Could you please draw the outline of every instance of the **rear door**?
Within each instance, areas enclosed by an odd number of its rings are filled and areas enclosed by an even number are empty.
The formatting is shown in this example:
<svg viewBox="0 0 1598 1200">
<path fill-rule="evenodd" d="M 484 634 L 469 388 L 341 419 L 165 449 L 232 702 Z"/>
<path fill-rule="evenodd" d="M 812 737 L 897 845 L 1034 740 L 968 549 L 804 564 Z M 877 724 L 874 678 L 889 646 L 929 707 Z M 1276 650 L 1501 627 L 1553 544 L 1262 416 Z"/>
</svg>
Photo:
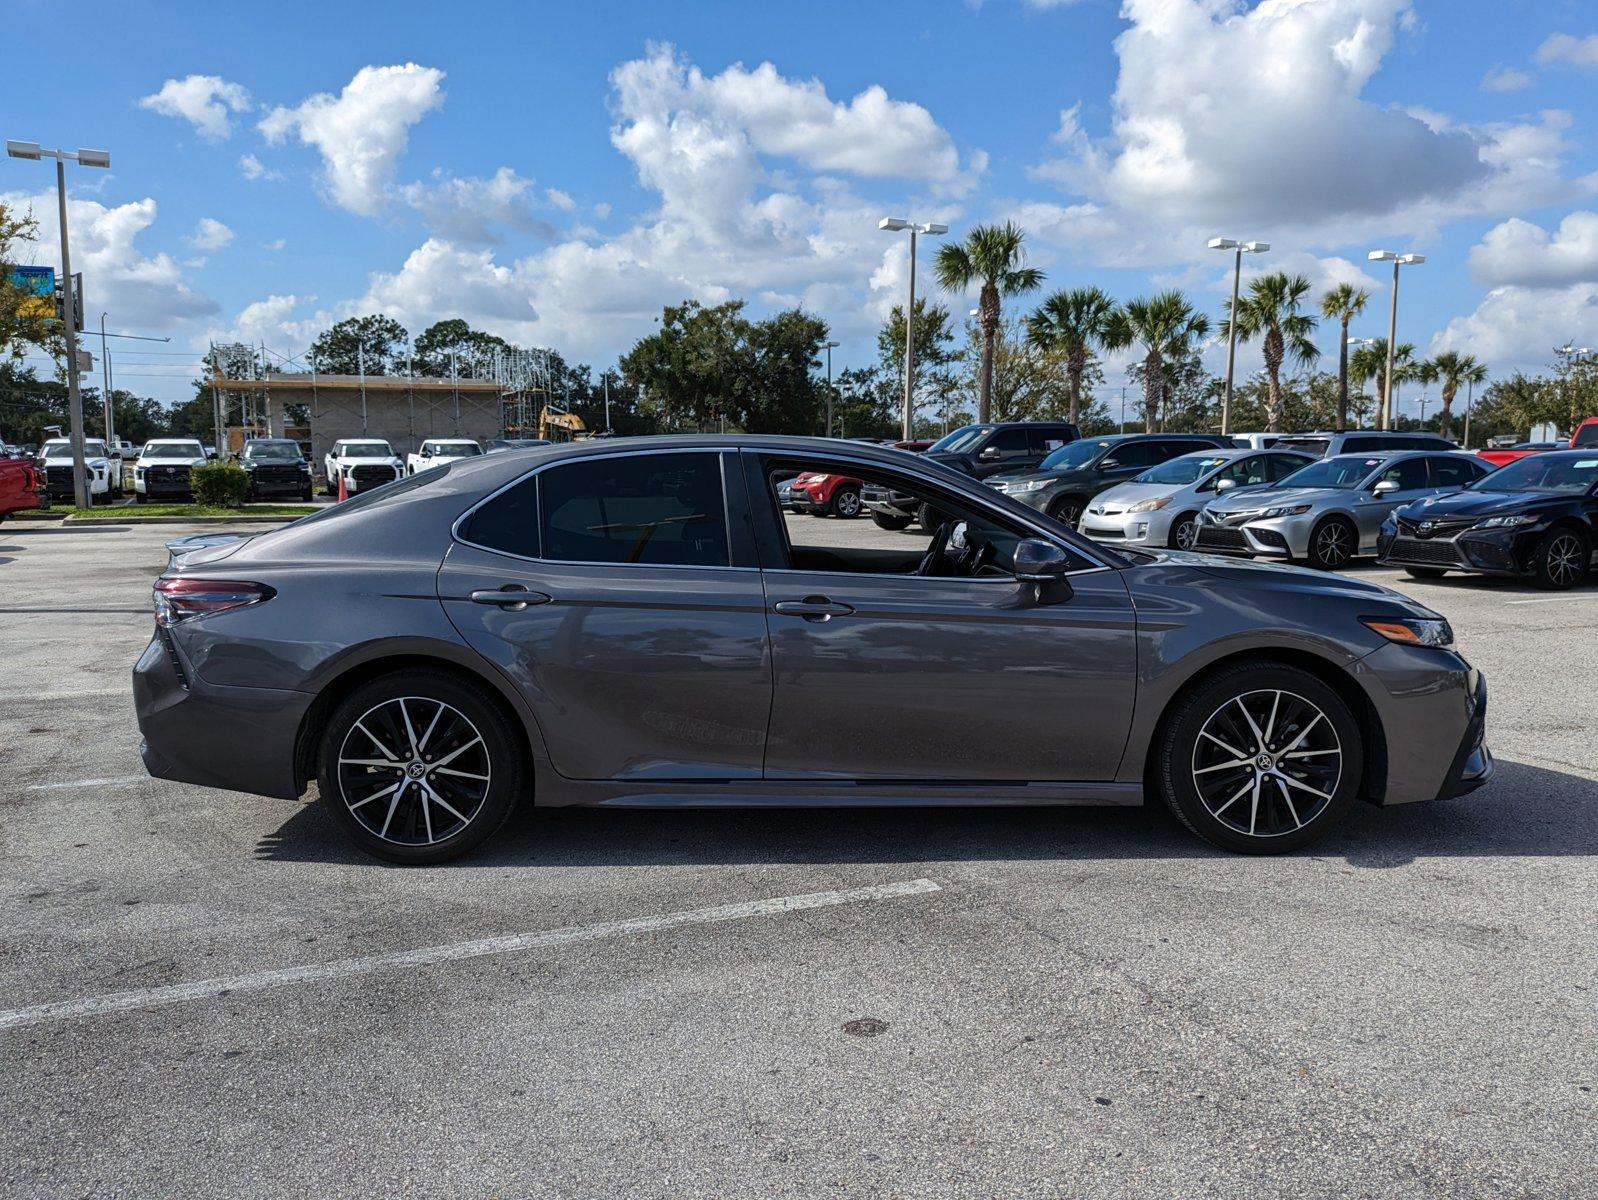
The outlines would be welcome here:
<svg viewBox="0 0 1598 1200">
<path fill-rule="evenodd" d="M 535 714 L 556 770 L 577 779 L 749 779 L 761 775 L 771 694 L 771 678 L 764 596 L 745 516 L 740 477 L 731 516 L 724 474 L 733 455 L 712 450 L 619 453 L 563 460 L 546 466 L 487 500 L 463 520 L 439 575 L 439 592 L 448 616 L 468 643 L 513 681 Z"/>
<path fill-rule="evenodd" d="M 1015 471 L 1036 465 L 1042 458 L 1034 452 L 1031 430 L 1022 425 L 996 428 L 987 438 L 974 456 L 974 473 L 979 479 L 1004 471 Z"/>
</svg>

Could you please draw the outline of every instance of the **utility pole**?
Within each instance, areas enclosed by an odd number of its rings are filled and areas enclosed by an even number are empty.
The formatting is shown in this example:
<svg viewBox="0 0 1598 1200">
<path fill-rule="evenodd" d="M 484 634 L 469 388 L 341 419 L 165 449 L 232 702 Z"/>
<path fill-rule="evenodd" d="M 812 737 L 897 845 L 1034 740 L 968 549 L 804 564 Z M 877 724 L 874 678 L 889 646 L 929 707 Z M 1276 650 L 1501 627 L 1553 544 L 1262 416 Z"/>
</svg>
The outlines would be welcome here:
<svg viewBox="0 0 1598 1200">
<path fill-rule="evenodd" d="M 107 313 L 102 312 L 100 319 L 100 336 L 102 345 L 103 403 L 105 436 L 108 450 L 112 449 L 115 440 L 114 427 L 114 409 L 105 321 Z"/>
<path fill-rule="evenodd" d="M 610 397 L 608 381 L 610 372 L 607 368 L 602 377 L 604 386 L 605 425 L 607 433 L 612 433 L 612 428 L 610 406 Z"/>
<path fill-rule="evenodd" d="M 841 344 L 836 341 L 828 340 L 823 344 L 826 351 L 827 377 L 827 390 L 825 436 L 829 438 L 833 436 L 834 401 L 832 362 L 832 350 Z"/>
<path fill-rule="evenodd" d="M 1210 240 L 1207 244 L 1208 249 L 1234 250 L 1235 256 L 1228 325 L 1229 329 L 1226 374 L 1221 429 L 1222 436 L 1229 435 L 1230 411 L 1232 401 L 1237 331 L 1237 311 L 1239 298 L 1242 257 L 1245 252 L 1265 253 L 1271 248 L 1269 243 L 1258 241 L 1242 242 L 1232 239 L 1218 237 Z"/>
<path fill-rule="evenodd" d="M 908 301 L 905 313 L 906 340 L 904 393 L 902 423 L 902 439 L 912 439 L 914 379 L 914 312 L 917 247 L 919 234 L 940 235 L 947 233 L 948 225 L 939 223 L 914 223 L 902 218 L 884 218 L 879 223 L 879 230 L 893 232 L 910 231 Z"/>
<path fill-rule="evenodd" d="M 1383 382 L 1382 410 L 1378 428 L 1393 429 L 1394 415 L 1392 401 L 1397 311 L 1400 267 L 1404 265 L 1420 265 L 1426 261 L 1425 256 L 1414 253 L 1400 254 L 1384 250 L 1373 250 L 1368 253 L 1368 261 L 1392 261 L 1392 285 L 1386 355 L 1386 367 Z"/>
</svg>

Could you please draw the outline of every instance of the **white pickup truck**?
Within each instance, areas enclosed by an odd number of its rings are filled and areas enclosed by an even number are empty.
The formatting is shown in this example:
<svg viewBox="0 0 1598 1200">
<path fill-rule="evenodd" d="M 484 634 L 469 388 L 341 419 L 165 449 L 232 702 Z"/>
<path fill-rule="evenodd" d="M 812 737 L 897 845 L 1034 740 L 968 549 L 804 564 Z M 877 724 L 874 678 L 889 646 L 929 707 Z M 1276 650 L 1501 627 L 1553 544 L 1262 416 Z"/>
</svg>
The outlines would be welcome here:
<svg viewBox="0 0 1598 1200">
<path fill-rule="evenodd" d="M 412 475 L 455 459 L 481 455 L 484 449 L 472 439 L 442 438 L 425 440 L 418 451 L 407 456 L 405 473 Z"/>
<path fill-rule="evenodd" d="M 209 457 L 203 444 L 195 438 L 156 438 L 146 442 L 135 465 L 135 502 L 140 504 L 163 498 L 187 501 L 193 497 L 190 475 L 192 468 L 207 463 Z"/>
<path fill-rule="evenodd" d="M 111 456 L 103 439 L 85 439 L 84 444 L 85 464 L 91 504 L 104 502 L 122 495 L 120 460 Z M 46 441 L 39 450 L 38 462 L 46 477 L 46 488 L 51 501 L 73 501 L 73 463 L 70 439 L 58 438 Z"/>
<path fill-rule="evenodd" d="M 351 494 L 378 486 L 402 477 L 406 472 L 406 462 L 397 455 L 389 442 L 375 439 L 354 438 L 338 440 L 324 457 L 327 494 L 337 494 L 340 476 L 344 478 L 346 493 Z"/>
</svg>

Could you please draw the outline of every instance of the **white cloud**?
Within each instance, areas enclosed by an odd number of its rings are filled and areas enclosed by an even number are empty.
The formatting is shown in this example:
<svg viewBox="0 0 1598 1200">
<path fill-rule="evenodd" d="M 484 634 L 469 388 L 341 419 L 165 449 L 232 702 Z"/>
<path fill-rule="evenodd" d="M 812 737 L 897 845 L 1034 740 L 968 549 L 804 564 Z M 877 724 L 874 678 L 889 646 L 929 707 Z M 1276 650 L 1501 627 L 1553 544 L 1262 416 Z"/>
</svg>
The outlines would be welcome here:
<svg viewBox="0 0 1598 1200">
<path fill-rule="evenodd" d="M 547 188 L 546 197 L 550 204 L 559 209 L 566 212 L 571 212 L 576 209 L 576 201 L 567 192 L 554 188 Z"/>
<path fill-rule="evenodd" d="M 302 144 L 317 148 L 323 160 L 323 184 L 335 204 L 360 215 L 378 215 L 387 203 L 398 159 L 406 149 L 410 127 L 443 102 L 443 71 L 409 63 L 399 66 L 361 67 L 338 96 L 320 92 L 292 108 L 276 107 L 259 124 L 260 131 L 275 145 L 294 132 Z"/>
<path fill-rule="evenodd" d="M 1496 65 L 1486 72 L 1480 84 L 1483 90 L 1502 93 L 1522 90 L 1531 86 L 1535 81 L 1535 77 L 1529 72 L 1519 69 Z"/>
<path fill-rule="evenodd" d="M 497 229 L 504 227 L 544 237 L 553 236 L 553 226 L 536 215 L 530 193 L 533 183 L 508 167 L 501 167 L 491 178 L 459 178 L 435 172 L 431 183 L 409 183 L 398 189 L 405 201 L 419 212 L 435 236 L 455 243 L 477 245 L 498 243 L 503 239 Z"/>
<path fill-rule="evenodd" d="M 241 172 L 246 179 L 252 181 L 281 181 L 284 177 L 280 171 L 269 168 L 253 153 L 247 153 L 239 158 L 239 165 Z"/>
<path fill-rule="evenodd" d="M 223 140 L 232 132 L 230 114 L 250 111 L 251 104 L 248 92 L 240 85 L 215 76 L 194 74 L 181 79 L 167 79 L 158 92 L 139 99 L 140 107 L 164 115 L 188 120 L 200 135 L 210 140 Z"/>
<path fill-rule="evenodd" d="M 120 323 L 159 333 L 175 324 L 218 311 L 214 300 L 190 287 L 180 263 L 167 253 L 147 254 L 136 245 L 138 238 L 157 221 L 157 203 L 150 197 L 112 207 L 90 199 L 69 198 L 68 210 L 74 270 L 83 273 L 86 313 L 107 310 L 116 314 Z M 53 190 L 44 192 L 0 194 L 0 203 L 15 210 L 31 210 L 39 225 L 36 246 L 43 248 L 58 245 L 57 200 Z"/>
<path fill-rule="evenodd" d="M 284 249 L 287 244 L 286 239 L 281 237 L 264 244 L 263 248 L 270 252 L 278 252 Z"/>
<path fill-rule="evenodd" d="M 264 343 L 274 352 L 291 354 L 308 345 L 326 324 L 314 318 L 298 318 L 293 314 L 303 305 L 314 302 L 314 296 L 304 296 L 271 294 L 244 307 L 227 326 L 214 326 L 206 331 L 204 341 L 225 342 Z"/>
<path fill-rule="evenodd" d="M 1553 347 L 1572 340 L 1581 345 L 1598 345 L 1598 282 L 1583 282 L 1559 288 L 1538 288 L 1508 285 L 1491 289 L 1472 313 L 1452 319 L 1444 330 L 1431 340 L 1430 354 L 1449 348 L 1467 352 L 1490 364 L 1495 374 L 1514 369 L 1528 370 L 1545 369 L 1553 358 Z"/>
<path fill-rule="evenodd" d="M 1577 283 L 1598 283 L 1598 212 L 1578 211 L 1567 214 L 1553 233 L 1520 217 L 1504 221 L 1487 232 L 1469 254 L 1471 274 L 1489 284 L 1552 287 Z"/>
<path fill-rule="evenodd" d="M 1544 65 L 1560 64 L 1583 68 L 1598 68 L 1598 34 L 1578 37 L 1563 33 L 1555 33 L 1547 38 L 1539 47 L 1535 55 L 1537 61 Z"/>
<path fill-rule="evenodd" d="M 198 249 L 210 251 L 222 249 L 232 242 L 234 233 L 226 224 L 207 216 L 198 222 L 194 231 L 186 240 Z"/>
</svg>

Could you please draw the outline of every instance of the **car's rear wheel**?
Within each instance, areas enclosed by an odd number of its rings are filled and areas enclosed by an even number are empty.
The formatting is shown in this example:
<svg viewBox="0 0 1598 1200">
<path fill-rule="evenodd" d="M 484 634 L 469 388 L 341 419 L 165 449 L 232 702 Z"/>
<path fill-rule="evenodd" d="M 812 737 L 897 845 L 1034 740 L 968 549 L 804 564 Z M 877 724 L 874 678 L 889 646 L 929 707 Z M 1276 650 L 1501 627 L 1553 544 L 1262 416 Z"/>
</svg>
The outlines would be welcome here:
<svg viewBox="0 0 1598 1200">
<path fill-rule="evenodd" d="M 923 502 L 918 509 L 917 521 L 923 531 L 929 534 L 934 534 L 945 521 L 944 516 L 930 504 Z"/>
<path fill-rule="evenodd" d="M 829 510 L 833 516 L 841 518 L 853 518 L 859 515 L 861 508 L 861 502 L 859 490 L 851 488 L 839 488 L 834 494 L 829 506 Z"/>
<path fill-rule="evenodd" d="M 1320 679 L 1295 667 L 1261 662 L 1225 668 L 1179 699 L 1161 727 L 1154 779 L 1167 805 L 1188 828 L 1221 848 L 1244 853 L 1269 854 L 1294 850 L 1321 836 L 1355 799 L 1364 763 L 1359 728 L 1346 703 Z"/>
<path fill-rule="evenodd" d="M 908 515 L 893 515 L 876 512 L 872 512 L 872 521 L 880 528 L 892 531 L 901 531 L 909 527 L 914 519 Z"/>
<path fill-rule="evenodd" d="M 1540 587 L 1550 590 L 1567 590 L 1577 585 L 1586 574 L 1591 556 L 1591 546 L 1584 533 L 1574 528 L 1557 526 L 1545 534 L 1535 551 L 1532 563 L 1534 581 Z"/>
<path fill-rule="evenodd" d="M 1314 527 L 1310 536 L 1307 561 L 1311 566 L 1324 570 L 1336 570 L 1348 564 L 1357 549 L 1357 531 L 1352 523 L 1344 518 L 1335 516 L 1325 518 Z"/>
<path fill-rule="evenodd" d="M 1442 578 L 1446 573 L 1446 569 L 1441 568 L 1405 566 L 1404 571 L 1413 578 L 1420 580 L 1436 580 Z"/>
<path fill-rule="evenodd" d="M 1198 528 L 1196 514 L 1190 512 L 1181 514 L 1173 521 L 1168 541 L 1169 548 L 1175 548 L 1183 550 L 1197 550 Z"/>
<path fill-rule="evenodd" d="M 340 826 L 366 852 L 401 864 L 440 863 L 472 850 L 504 825 L 521 794 L 525 767 L 521 744 L 505 714 L 478 687 L 442 671 L 422 670 L 385 675 L 360 686 L 336 707 L 322 735 L 318 777 L 320 792 Z"/>
</svg>

